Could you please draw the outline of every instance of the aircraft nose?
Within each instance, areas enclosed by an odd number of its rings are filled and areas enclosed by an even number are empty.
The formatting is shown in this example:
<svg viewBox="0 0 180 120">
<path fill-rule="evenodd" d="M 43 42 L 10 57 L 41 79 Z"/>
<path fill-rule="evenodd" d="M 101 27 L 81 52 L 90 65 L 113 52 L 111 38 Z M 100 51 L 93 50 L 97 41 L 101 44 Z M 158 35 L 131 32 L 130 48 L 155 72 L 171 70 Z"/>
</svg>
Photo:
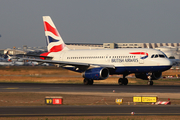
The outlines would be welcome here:
<svg viewBox="0 0 180 120">
<path fill-rule="evenodd" d="M 169 58 L 167 63 L 170 67 L 171 65 L 172 67 L 173 63 Z"/>
<path fill-rule="evenodd" d="M 172 66 L 173 64 L 173 63 L 170 59 L 166 59 L 166 61 L 164 61 L 167 67 L 168 66 Z"/>
<path fill-rule="evenodd" d="M 166 70 L 170 69 L 173 65 L 173 62 L 169 59 L 167 59 L 165 63 L 167 67 Z"/>
<path fill-rule="evenodd" d="M 163 67 L 163 71 L 169 70 L 172 66 L 173 64 L 171 60 L 167 59 L 160 62 L 166 66 Z"/>
</svg>

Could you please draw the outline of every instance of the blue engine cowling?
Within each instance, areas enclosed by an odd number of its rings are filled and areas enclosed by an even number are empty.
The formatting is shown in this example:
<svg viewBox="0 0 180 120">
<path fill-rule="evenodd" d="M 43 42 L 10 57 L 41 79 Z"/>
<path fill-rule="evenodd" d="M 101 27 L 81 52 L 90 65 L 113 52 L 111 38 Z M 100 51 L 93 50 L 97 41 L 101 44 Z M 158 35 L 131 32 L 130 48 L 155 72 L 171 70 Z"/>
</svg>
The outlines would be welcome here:
<svg viewBox="0 0 180 120">
<path fill-rule="evenodd" d="M 99 68 L 94 68 L 86 70 L 83 74 L 83 77 L 87 79 L 98 80 L 103 80 L 109 77 L 109 70 L 106 68 L 101 68 L 103 67 Z"/>
<path fill-rule="evenodd" d="M 154 72 L 153 74 L 152 72 L 151 78 L 152 76 L 151 80 L 159 80 L 157 79 L 161 78 L 162 74 L 162 72 Z M 148 80 L 148 77 L 146 73 L 137 73 L 135 74 L 136 78 L 139 78 L 144 80 Z"/>
</svg>

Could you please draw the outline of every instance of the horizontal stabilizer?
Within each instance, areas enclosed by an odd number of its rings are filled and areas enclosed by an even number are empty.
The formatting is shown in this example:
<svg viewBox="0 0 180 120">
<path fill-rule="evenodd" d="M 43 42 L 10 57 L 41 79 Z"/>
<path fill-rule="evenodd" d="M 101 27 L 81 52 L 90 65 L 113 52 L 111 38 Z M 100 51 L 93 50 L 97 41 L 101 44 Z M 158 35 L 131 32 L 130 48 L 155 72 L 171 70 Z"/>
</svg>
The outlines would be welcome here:
<svg viewBox="0 0 180 120">
<path fill-rule="evenodd" d="M 37 55 L 29 54 L 19 54 L 16 56 L 24 56 L 35 57 L 39 57 L 40 59 L 40 57 L 50 60 L 54 57 L 46 56 Z"/>
</svg>

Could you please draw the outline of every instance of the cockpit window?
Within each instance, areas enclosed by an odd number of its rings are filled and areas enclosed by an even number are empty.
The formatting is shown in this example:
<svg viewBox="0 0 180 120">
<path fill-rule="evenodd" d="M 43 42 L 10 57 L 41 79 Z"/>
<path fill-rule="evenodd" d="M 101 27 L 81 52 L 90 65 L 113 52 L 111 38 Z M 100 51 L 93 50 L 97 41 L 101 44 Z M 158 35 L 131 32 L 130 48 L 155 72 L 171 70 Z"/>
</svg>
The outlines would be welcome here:
<svg viewBox="0 0 180 120">
<path fill-rule="evenodd" d="M 166 59 L 167 57 L 165 53 L 161 51 L 165 57 Z"/>
<path fill-rule="evenodd" d="M 166 55 L 164 54 L 154 54 L 150 57 L 153 58 L 166 58 Z"/>
<path fill-rule="evenodd" d="M 165 58 L 165 56 L 161 54 L 159 54 L 160 59 L 161 58 Z"/>
<path fill-rule="evenodd" d="M 156 54 L 155 57 L 156 58 L 159 56 Z"/>
<path fill-rule="evenodd" d="M 155 56 L 153 55 L 150 57 L 153 58 Z"/>
</svg>

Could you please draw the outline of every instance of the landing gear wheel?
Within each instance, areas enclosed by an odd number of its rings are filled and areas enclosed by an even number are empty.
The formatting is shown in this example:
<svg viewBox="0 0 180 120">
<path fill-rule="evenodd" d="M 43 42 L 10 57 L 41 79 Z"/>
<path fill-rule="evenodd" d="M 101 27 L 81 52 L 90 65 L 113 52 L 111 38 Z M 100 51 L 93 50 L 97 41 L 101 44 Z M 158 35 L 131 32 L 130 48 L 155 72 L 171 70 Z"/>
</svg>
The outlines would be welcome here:
<svg viewBox="0 0 180 120">
<path fill-rule="evenodd" d="M 85 77 L 84 81 L 84 85 L 93 85 L 93 80 L 89 79 L 86 79 Z"/>
<path fill-rule="evenodd" d="M 128 83 L 128 79 L 126 78 L 119 78 L 118 82 L 120 86 L 121 85 L 127 85 Z"/>
<path fill-rule="evenodd" d="M 123 78 L 119 78 L 118 83 L 119 85 L 123 85 Z"/>
<path fill-rule="evenodd" d="M 93 82 L 93 80 L 89 80 L 89 85 L 93 85 L 94 80 Z"/>
<path fill-rule="evenodd" d="M 123 83 L 125 85 L 129 84 L 128 83 L 128 79 L 126 78 L 124 78 Z"/>
<path fill-rule="evenodd" d="M 88 79 L 85 78 L 84 81 L 84 85 L 88 85 L 89 82 Z"/>
<path fill-rule="evenodd" d="M 148 85 L 153 85 L 153 81 L 148 81 Z"/>
</svg>

